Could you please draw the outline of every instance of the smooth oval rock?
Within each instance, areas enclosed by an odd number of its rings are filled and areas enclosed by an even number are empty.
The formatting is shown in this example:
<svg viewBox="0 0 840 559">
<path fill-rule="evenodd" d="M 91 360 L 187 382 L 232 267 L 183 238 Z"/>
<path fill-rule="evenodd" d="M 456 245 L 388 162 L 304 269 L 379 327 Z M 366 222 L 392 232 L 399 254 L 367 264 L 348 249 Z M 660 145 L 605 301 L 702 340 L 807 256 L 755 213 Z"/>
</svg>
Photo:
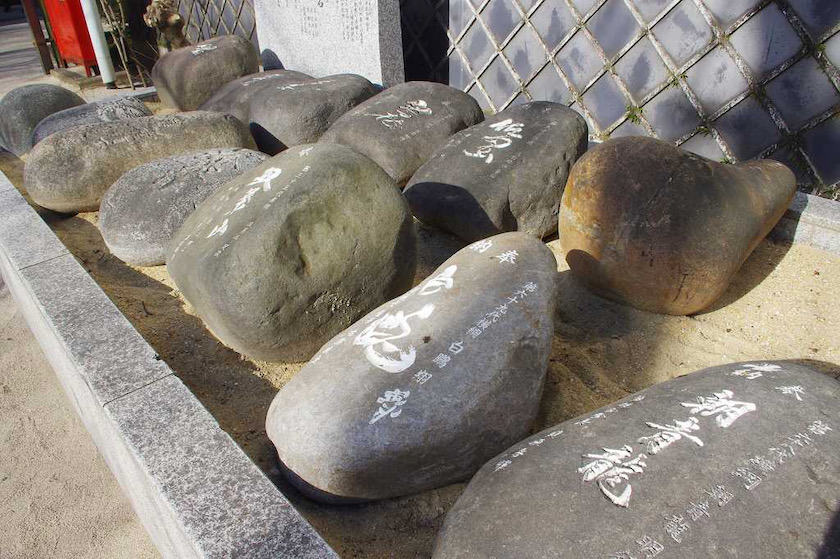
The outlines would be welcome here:
<svg viewBox="0 0 840 559">
<path fill-rule="evenodd" d="M 247 39 L 234 35 L 227 35 L 209 39 L 196 44 L 174 50 L 167 53 L 156 62 L 152 70 L 151 76 L 159 97 L 164 105 L 184 111 L 189 111 L 197 109 L 224 85 L 237 78 L 258 72 L 259 68 L 259 57 L 255 48 Z"/>
<path fill-rule="evenodd" d="M 343 115 L 321 137 L 321 142 L 344 144 L 369 157 L 382 167 L 400 186 L 404 186 L 412 176 L 452 134 L 482 121 L 485 117 L 478 103 L 469 95 L 449 86 L 428 82 L 407 82 L 390 88 L 360 104 Z"/>
<path fill-rule="evenodd" d="M 241 122 L 229 115 L 198 111 L 189 113 L 155 116 L 80 126 L 50 136 L 35 146 L 24 165 L 24 186 L 36 204 L 55 211 L 67 213 L 94 211 L 99 208 L 101 198 L 110 186 L 127 171 L 154 160 L 204 149 L 235 147 L 252 149 L 256 147 L 250 134 Z"/>
<path fill-rule="evenodd" d="M 726 289 L 743 262 L 784 214 L 795 192 L 796 182 L 793 173 L 782 164 L 771 160 L 751 161 L 735 165 L 717 163 L 652 138 L 626 137 L 605 142 L 587 152 L 573 168 L 563 195 L 560 214 L 560 238 L 572 273 L 598 295 L 641 309 L 664 314 L 684 315 L 699 312 L 714 303 Z"/>
<path fill-rule="evenodd" d="M 559 204 L 572 165 L 587 150 L 588 130 L 585 120 L 575 111 L 557 103 L 539 101 L 514 106 L 452 136 L 411 178 L 404 193 L 415 216 L 426 224 L 452 233 L 470 242 L 508 231 L 520 231 L 541 238 L 557 231 Z"/>
<path fill-rule="evenodd" d="M 13 89 L 0 100 L 0 141 L 3 147 L 14 154 L 20 156 L 28 152 L 33 146 L 32 141 L 33 132 L 37 126 L 43 119 L 56 112 L 85 104 L 83 99 L 68 89 L 50 84 L 30 84 Z"/>
<path fill-rule="evenodd" d="M 353 107 L 376 94 L 379 90 L 366 79 L 360 76 L 349 74 L 330 76 L 317 79 L 306 77 L 290 79 L 290 74 L 295 72 L 284 71 L 282 75 L 277 74 L 248 76 L 237 89 L 245 99 L 237 99 L 232 93 L 233 88 L 226 90 L 203 105 L 202 109 L 222 110 L 238 117 L 244 112 L 243 122 L 247 124 L 260 150 L 273 155 L 291 146 L 316 142 L 327 129 L 343 114 Z M 253 80 L 263 80 L 254 85 Z M 222 108 L 227 104 L 230 110 Z"/>
<path fill-rule="evenodd" d="M 268 159 L 267 155 L 248 149 L 229 148 L 200 151 L 158 160 L 137 167 L 124 174 L 110 187 L 102 198 L 98 224 L 110 252 L 127 263 L 139 266 L 153 266 L 165 263 L 166 251 L 173 235 L 200 203 L 226 183 Z"/>
<path fill-rule="evenodd" d="M 53 134 L 76 126 L 121 120 L 148 116 L 152 116 L 152 113 L 141 100 L 131 97 L 124 97 L 85 104 L 56 112 L 45 118 L 36 126 L 32 136 L 32 145 L 34 146 L 47 137 Z"/>
<path fill-rule="evenodd" d="M 272 361 L 302 361 L 310 358 L 322 344 L 375 307 L 409 289 L 416 266 L 416 233 L 406 202 L 392 180 L 369 159 L 343 146 L 315 145 L 290 148 L 227 184 L 203 202 L 176 233 L 167 258 L 167 270 L 183 294 L 218 339 L 246 356 Z"/>
<path fill-rule="evenodd" d="M 305 494 L 324 502 L 341 502 L 389 498 L 423 491 L 467 478 L 489 458 L 523 436 L 536 416 L 550 354 L 556 293 L 556 259 L 544 244 L 522 233 L 508 233 L 468 246 L 443 263 L 428 279 L 403 296 L 380 307 L 329 342 L 276 396 L 268 412 L 267 431 L 287 475 Z"/>
<path fill-rule="evenodd" d="M 820 548 L 836 551 L 840 537 L 835 531 L 832 542 L 826 541 L 840 494 L 840 383 L 807 365 L 790 362 L 753 362 L 712 367 L 654 386 L 583 417 L 573 419 L 525 439 L 484 465 L 448 514 L 435 547 L 435 559 L 473 558 L 612 557 L 707 557 L 711 558 L 816 557 Z"/>
<path fill-rule="evenodd" d="M 285 83 L 301 81 L 314 78 L 306 74 L 292 70 L 279 69 L 248 75 L 234 80 L 224 85 L 209 99 L 201 105 L 201 110 L 221 112 L 233 115 L 243 123 L 247 123 L 251 102 L 255 94 L 266 88 L 276 87 Z"/>
</svg>

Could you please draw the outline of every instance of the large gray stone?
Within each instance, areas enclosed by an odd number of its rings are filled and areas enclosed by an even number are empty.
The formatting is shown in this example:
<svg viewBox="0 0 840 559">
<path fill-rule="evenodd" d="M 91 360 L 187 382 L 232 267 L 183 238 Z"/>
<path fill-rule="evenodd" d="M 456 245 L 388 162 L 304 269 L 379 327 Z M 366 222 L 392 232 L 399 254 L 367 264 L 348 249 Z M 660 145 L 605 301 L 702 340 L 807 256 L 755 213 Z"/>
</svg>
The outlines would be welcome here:
<svg viewBox="0 0 840 559">
<path fill-rule="evenodd" d="M 447 517 L 435 547 L 435 559 L 470 558 L 616 557 L 641 559 L 655 556 L 703 558 L 837 557 L 840 543 L 836 517 L 840 490 L 840 383 L 807 365 L 788 362 L 761 362 L 726 365 L 696 372 L 653 387 L 597 411 L 533 435 L 491 460 L 478 472 Z"/>
<path fill-rule="evenodd" d="M 18 156 L 23 155 L 31 149 L 33 132 L 39 123 L 48 116 L 59 111 L 85 104 L 84 100 L 74 93 L 64 88 L 50 84 L 32 84 L 16 88 L 5 95 L 0 102 L 0 142 L 4 148 Z"/>
<path fill-rule="evenodd" d="M 68 213 L 97 210 L 104 192 L 123 174 L 131 169 L 154 160 L 204 149 L 227 147 L 256 148 L 253 139 L 242 123 L 228 115 L 199 111 L 188 113 L 148 117 L 79 126 L 53 135 L 38 144 L 29 155 L 24 168 L 24 184 L 28 193 L 37 204 L 55 211 Z"/>
<path fill-rule="evenodd" d="M 469 242 L 508 231 L 522 231 L 539 238 L 556 232 L 560 200 L 572 165 L 585 152 L 588 142 L 588 130 L 585 120 L 575 111 L 559 104 L 539 101 L 515 106 L 499 113 L 481 123 L 457 133 L 428 160 L 414 175 L 404 192 L 414 215 L 426 224 L 452 233 Z"/>
<path fill-rule="evenodd" d="M 255 0 L 254 7 L 263 63 L 266 69 L 292 68 L 317 76 L 347 72 L 361 75 L 377 84 L 393 85 L 404 81 L 403 49 L 399 0 L 343 0 L 339 2 L 327 2 L 312 0 L 280 3 L 272 0 Z"/>
<path fill-rule="evenodd" d="M 222 342 L 248 357 L 276 361 L 298 361 L 310 358 L 322 344 L 376 306 L 408 290 L 416 267 L 416 238 L 413 221 L 404 198 L 386 174 L 370 160 L 343 146 L 316 144 L 291 148 L 220 188 L 199 206 L 173 238 L 167 261 L 168 272 L 197 313 Z"/>
<path fill-rule="evenodd" d="M 36 145 L 42 140 L 53 134 L 76 126 L 121 120 L 153 115 L 152 113 L 141 100 L 131 97 L 118 98 L 89 103 L 83 105 L 62 110 L 52 114 L 44 119 L 36 126 L 32 136 L 32 146 Z"/>
<path fill-rule="evenodd" d="M 226 84 L 222 87 L 209 99 L 200 106 L 201 110 L 223 112 L 234 116 L 244 123 L 248 122 L 249 114 L 252 98 L 259 92 L 266 88 L 271 88 L 288 83 L 300 81 L 314 78 L 306 74 L 292 70 L 279 69 L 241 77 Z"/>
<path fill-rule="evenodd" d="M 573 168 L 562 197 L 559 228 L 566 259 L 573 274 L 597 294 L 640 309 L 659 313 L 681 315 L 696 313 L 708 307 L 721 296 L 746 258 L 782 217 L 795 193 L 795 175 L 783 164 L 771 160 L 751 161 L 734 165 L 717 163 L 678 148 L 664 141 L 645 137 L 624 137 L 607 141 L 587 152 Z"/>
<path fill-rule="evenodd" d="M 556 259 L 543 243 L 521 233 L 506 233 L 464 248 L 444 263 L 424 282 L 407 294 L 383 305 L 328 343 L 274 398 L 267 417 L 267 430 L 287 475 L 306 494 L 326 502 L 379 499 L 420 492 L 467 478 L 489 458 L 524 435 L 537 413 L 551 347 L 556 286 Z"/>
<path fill-rule="evenodd" d="M 162 159 L 136 167 L 126 173 L 110 187 L 103 197 L 100 208 L 99 226 L 106 244 L 113 254 L 127 263 L 142 266 L 163 265 L 168 245 L 173 235 L 197 206 L 221 186 L 266 160 L 268 156 L 259 152 L 246 149 L 227 148 L 202 151 Z"/>
<path fill-rule="evenodd" d="M 321 138 L 321 142 L 344 144 L 369 157 L 382 167 L 400 186 L 404 186 L 412 176 L 452 134 L 482 121 L 485 117 L 478 103 L 466 93 L 442 84 L 427 82 L 409 82 L 392 87 L 373 97 L 344 114 Z"/>
<path fill-rule="evenodd" d="M 317 79 L 306 77 L 290 79 L 290 75 L 299 73 L 281 70 L 268 75 L 248 76 L 231 88 L 226 87 L 202 106 L 202 110 L 218 110 L 232 114 L 247 124 L 260 150 L 273 155 L 291 146 L 316 142 L 327 129 L 343 114 L 360 103 L 376 94 L 379 90 L 363 77 L 350 74 L 330 76 Z M 234 93 L 238 91 L 243 99 L 239 99 Z"/>
<path fill-rule="evenodd" d="M 226 35 L 206 40 L 196 44 L 171 51 L 159 59 L 152 69 L 152 79 L 156 87 L 159 98 L 164 105 L 184 111 L 196 110 L 225 84 L 239 77 L 255 73 L 259 70 L 259 57 L 254 47 L 247 39 L 234 35 Z"/>
</svg>

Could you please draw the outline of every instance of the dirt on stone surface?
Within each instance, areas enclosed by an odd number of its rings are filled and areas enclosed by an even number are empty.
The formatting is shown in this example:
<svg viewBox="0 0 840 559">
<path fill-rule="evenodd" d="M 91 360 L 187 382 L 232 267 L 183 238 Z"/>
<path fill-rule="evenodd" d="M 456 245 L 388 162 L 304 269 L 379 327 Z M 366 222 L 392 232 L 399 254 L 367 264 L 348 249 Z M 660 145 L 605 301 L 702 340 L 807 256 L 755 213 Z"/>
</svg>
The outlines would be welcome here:
<svg viewBox="0 0 840 559">
<path fill-rule="evenodd" d="M 711 309 L 691 317 L 659 316 L 617 304 L 592 295 L 570 275 L 558 239 L 547 243 L 558 258 L 559 303 L 556 312 L 556 332 L 541 408 L 532 433 L 589 412 L 646 387 L 705 367 L 746 360 L 795 359 L 840 363 L 840 344 L 836 343 L 840 316 L 840 257 L 807 246 L 773 241 L 765 239 L 744 264 L 726 293 Z M 269 404 L 279 388 L 300 370 L 303 364 L 278 364 L 247 359 L 222 345 L 207 331 L 162 267 L 134 268 L 110 255 L 97 228 L 97 212 L 68 216 L 39 209 L 39 213 L 141 334 L 149 342 L 249 456 L 269 476 L 342 557 L 429 557 L 444 516 L 466 486 L 457 484 L 417 495 L 362 505 L 325 506 L 306 499 L 284 481 L 277 468 L 273 447 L 266 436 L 264 421 Z M 416 283 L 464 245 L 456 238 L 419 226 L 420 262 Z M 19 159 L 0 156 L 0 169 L 22 190 Z"/>
</svg>

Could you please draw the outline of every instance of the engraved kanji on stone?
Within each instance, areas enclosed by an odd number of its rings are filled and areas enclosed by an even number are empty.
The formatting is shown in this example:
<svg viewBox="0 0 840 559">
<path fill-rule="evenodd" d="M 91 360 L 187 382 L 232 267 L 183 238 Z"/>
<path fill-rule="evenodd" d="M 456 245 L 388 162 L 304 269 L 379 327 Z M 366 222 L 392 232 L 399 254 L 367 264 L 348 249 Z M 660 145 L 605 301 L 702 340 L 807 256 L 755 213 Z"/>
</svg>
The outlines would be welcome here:
<svg viewBox="0 0 840 559">
<path fill-rule="evenodd" d="M 487 250 L 493 246 L 492 241 L 486 239 L 474 243 L 469 246 L 470 250 L 480 253 L 484 253 Z"/>
<path fill-rule="evenodd" d="M 515 264 L 518 253 L 516 250 L 511 250 L 495 256 L 499 261 L 501 263 L 506 263 Z"/>
<path fill-rule="evenodd" d="M 229 219 L 225 219 L 221 224 L 215 226 L 207 237 L 208 239 L 216 235 L 222 235 L 227 231 L 229 223 Z"/>
<path fill-rule="evenodd" d="M 708 397 L 697 397 L 697 403 L 681 403 L 681 405 L 690 409 L 692 414 L 698 413 L 702 416 L 715 416 L 716 424 L 723 428 L 729 427 L 739 418 L 745 414 L 756 410 L 756 405 L 752 403 L 732 400 L 733 392 L 729 390 L 724 390 Z"/>
<path fill-rule="evenodd" d="M 477 322 L 477 326 L 482 329 L 486 329 L 493 323 L 486 317 L 484 317 Z"/>
<path fill-rule="evenodd" d="M 472 338 L 475 339 L 479 337 L 482 333 L 481 329 L 477 327 L 472 327 L 467 330 L 467 334 Z"/>
<path fill-rule="evenodd" d="M 438 368 L 442 368 L 446 366 L 451 360 L 450 356 L 446 354 L 440 353 L 432 360 L 434 364 L 438 366 Z"/>
<path fill-rule="evenodd" d="M 643 473 L 646 463 L 647 456 L 641 453 L 635 458 L 629 460 L 633 448 L 625 444 L 621 449 L 615 449 L 603 448 L 604 454 L 585 454 L 584 458 L 594 459 L 593 461 L 579 468 L 578 472 L 583 474 L 582 482 L 589 482 L 596 481 L 601 492 L 614 504 L 625 508 L 629 506 L 629 500 L 632 494 L 632 487 L 629 483 L 629 476 Z M 626 485 L 621 492 L 617 494 L 616 487 Z"/>
<path fill-rule="evenodd" d="M 562 430 L 556 430 L 558 431 L 554 431 L 548 434 L 548 437 L 554 438 L 563 434 L 564 431 Z"/>
<path fill-rule="evenodd" d="M 271 190 L 271 181 L 282 175 L 282 170 L 279 168 L 272 167 L 265 170 L 262 174 L 251 181 L 247 186 L 255 186 L 259 185 L 263 191 L 267 192 Z"/>
<path fill-rule="evenodd" d="M 494 472 L 497 472 L 505 468 L 506 468 L 512 464 L 512 460 L 502 460 L 498 462 L 497 462 L 494 468 Z"/>
<path fill-rule="evenodd" d="M 770 447 L 768 451 L 772 456 L 775 461 L 780 465 L 784 463 L 784 458 L 789 458 L 793 456 L 788 450 L 782 448 L 776 447 Z"/>
<path fill-rule="evenodd" d="M 804 390 L 802 386 L 787 386 L 775 387 L 775 389 L 779 391 L 785 395 L 794 395 L 798 401 L 802 401 L 802 395 L 804 395 Z"/>
<path fill-rule="evenodd" d="M 812 444 L 812 440 L 810 436 L 802 433 L 798 433 L 794 435 L 787 438 L 791 443 L 796 444 L 801 447 Z"/>
<path fill-rule="evenodd" d="M 537 291 L 538 285 L 532 282 L 527 282 L 523 287 L 526 291 L 531 292 Z"/>
<path fill-rule="evenodd" d="M 526 454 L 527 450 L 527 448 L 523 448 L 513 453 L 512 456 L 513 457 L 515 458 L 520 457 L 525 454 Z"/>
<path fill-rule="evenodd" d="M 818 435 L 825 435 L 829 431 L 833 431 L 833 429 L 828 425 L 821 420 L 815 420 L 807 429 L 812 433 Z"/>
<path fill-rule="evenodd" d="M 667 534 L 677 543 L 681 543 L 683 538 L 683 533 L 688 530 L 688 525 L 686 524 L 682 515 L 672 515 L 669 517 L 665 516 L 665 521 L 664 528 Z"/>
<path fill-rule="evenodd" d="M 430 379 L 431 379 L 433 375 L 429 373 L 425 370 L 421 370 L 414 374 L 414 378 L 418 383 L 422 385 Z"/>
<path fill-rule="evenodd" d="M 771 460 L 769 460 L 762 455 L 757 455 L 750 459 L 750 463 L 758 469 L 762 474 L 766 475 L 775 470 L 775 466 Z"/>
<path fill-rule="evenodd" d="M 742 369 L 739 369 L 729 374 L 733 376 L 741 376 L 746 378 L 749 380 L 753 380 L 762 377 L 764 372 L 771 372 L 781 370 L 781 367 L 777 365 L 764 363 L 759 365 L 753 364 L 745 364 Z"/>
<path fill-rule="evenodd" d="M 448 348 L 450 353 L 455 354 L 459 354 L 464 348 L 464 344 L 462 341 L 458 341 L 450 344 L 449 348 Z"/>
<path fill-rule="evenodd" d="M 727 490 L 723 485 L 716 485 L 711 491 L 705 490 L 704 492 L 710 497 L 714 500 L 717 500 L 718 507 L 723 507 L 733 499 L 734 495 Z"/>
<path fill-rule="evenodd" d="M 529 442 L 529 446 L 538 446 L 544 443 L 545 441 L 544 437 L 533 441 Z"/>
<path fill-rule="evenodd" d="M 402 391 L 398 389 L 386 391 L 382 397 L 377 398 L 377 402 L 380 406 L 369 423 L 372 425 L 388 415 L 392 418 L 396 418 L 401 414 L 402 410 L 401 406 L 405 404 L 410 394 L 410 390 Z"/>
<path fill-rule="evenodd" d="M 657 541 L 646 535 L 642 539 L 635 541 L 644 555 L 644 559 L 649 559 L 657 555 L 664 550 L 664 546 Z"/>
<path fill-rule="evenodd" d="M 671 424 L 662 425 L 646 421 L 646 425 L 659 431 L 653 435 L 639 438 L 637 442 L 644 445 L 648 453 L 655 455 L 675 442 L 683 438 L 687 439 L 702 447 L 704 444 L 700 438 L 689 433 L 700 429 L 697 418 L 692 417 L 685 421 L 676 420 Z"/>
<path fill-rule="evenodd" d="M 746 468 L 738 468 L 732 472 L 732 475 L 740 478 L 744 481 L 744 485 L 745 489 L 749 490 L 753 489 L 761 483 L 762 478 L 754 473 L 750 470 Z"/>
<path fill-rule="evenodd" d="M 697 503 L 689 502 L 689 506 L 687 507 L 686 512 L 691 520 L 695 522 L 702 518 L 703 516 L 710 517 L 708 510 L 709 508 L 709 501 L 705 500 Z"/>
</svg>

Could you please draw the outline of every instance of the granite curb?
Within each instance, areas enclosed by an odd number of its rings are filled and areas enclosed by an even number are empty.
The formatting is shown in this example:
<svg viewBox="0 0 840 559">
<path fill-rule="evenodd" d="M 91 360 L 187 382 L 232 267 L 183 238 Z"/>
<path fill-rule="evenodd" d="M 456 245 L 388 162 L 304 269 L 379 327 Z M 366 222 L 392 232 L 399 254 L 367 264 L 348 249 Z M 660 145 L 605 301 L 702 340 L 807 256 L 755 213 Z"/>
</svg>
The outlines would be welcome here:
<svg viewBox="0 0 840 559">
<path fill-rule="evenodd" d="M 132 326 L 12 184 L 0 172 L 0 272 L 77 412 L 163 557 L 334 557 L 338 556 L 220 427 L 217 422 Z M 799 193 L 771 235 L 775 239 L 807 244 L 840 255 L 840 203 Z"/>
<path fill-rule="evenodd" d="M 237 557 L 338 557 L 264 474 L 260 471 L 125 318 L 4 175 L 0 174 L 0 273 L 58 377 L 73 406 L 163 557 L 196 558 Z"/>
</svg>

